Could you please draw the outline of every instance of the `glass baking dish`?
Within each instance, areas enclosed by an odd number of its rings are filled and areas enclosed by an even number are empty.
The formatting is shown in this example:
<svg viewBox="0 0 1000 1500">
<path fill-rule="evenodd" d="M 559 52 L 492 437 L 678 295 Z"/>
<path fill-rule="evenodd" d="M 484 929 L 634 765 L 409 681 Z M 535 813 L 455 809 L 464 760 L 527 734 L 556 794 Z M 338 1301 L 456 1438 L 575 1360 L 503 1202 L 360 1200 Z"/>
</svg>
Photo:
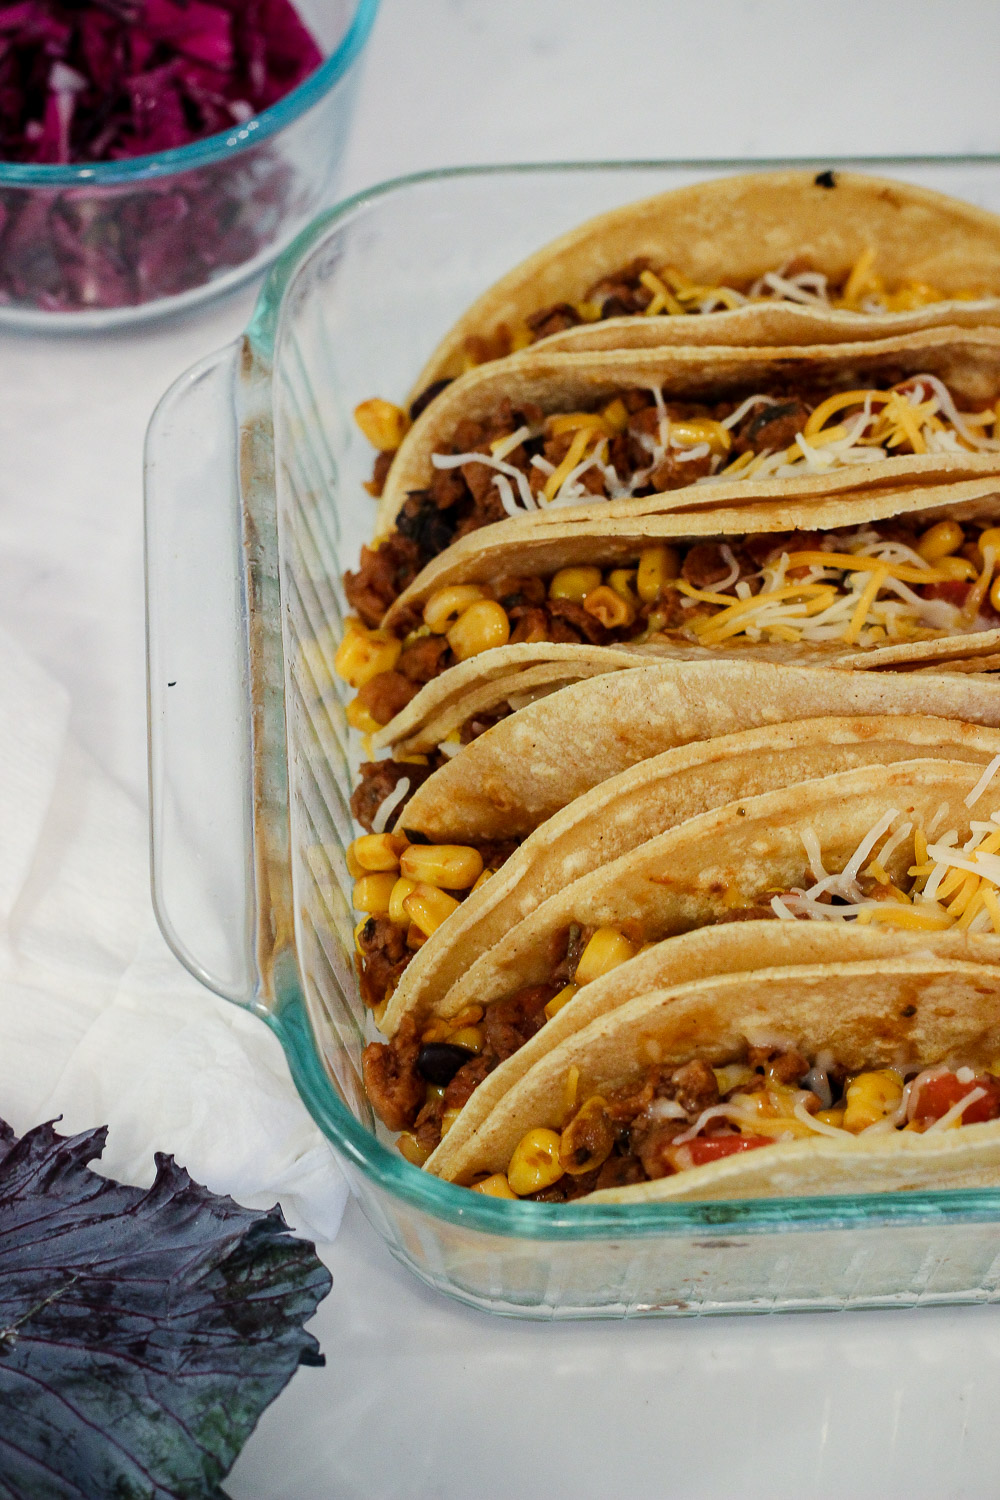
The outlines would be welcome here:
<svg viewBox="0 0 1000 1500">
<path fill-rule="evenodd" d="M 634 1207 L 526 1204 L 477 1196 L 421 1172 L 401 1158 L 374 1122 L 360 1082 L 360 1051 L 373 1034 L 352 973 L 353 923 L 344 848 L 353 835 L 348 803 L 355 760 L 332 663 L 345 607 L 339 578 L 371 531 L 374 509 L 361 487 L 371 454 L 350 418 L 355 403 L 375 393 L 399 401 L 443 332 L 479 291 L 538 245 L 604 208 L 707 177 L 778 166 L 853 167 L 926 185 L 1000 211 L 1000 157 L 797 162 L 683 162 L 489 168 L 424 174 L 383 185 L 342 203 L 303 232 L 273 269 L 244 337 L 191 369 L 162 398 L 147 435 L 146 497 L 151 821 L 154 902 L 164 935 L 182 962 L 209 988 L 262 1017 L 281 1040 L 298 1090 L 341 1160 L 362 1209 L 396 1256 L 425 1282 L 476 1307 L 516 1316 L 550 1318 L 876 1307 L 1000 1300 L 1000 1191 L 922 1193 Z"/>
</svg>

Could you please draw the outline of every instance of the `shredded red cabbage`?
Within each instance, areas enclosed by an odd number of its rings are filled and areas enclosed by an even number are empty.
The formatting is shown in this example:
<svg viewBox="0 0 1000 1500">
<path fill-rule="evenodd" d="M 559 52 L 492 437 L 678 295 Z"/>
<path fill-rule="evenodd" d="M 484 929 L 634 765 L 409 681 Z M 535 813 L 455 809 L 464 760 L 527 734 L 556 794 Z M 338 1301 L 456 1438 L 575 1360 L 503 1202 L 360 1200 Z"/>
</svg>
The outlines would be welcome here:
<svg viewBox="0 0 1000 1500">
<path fill-rule="evenodd" d="M 15 0 L 0 4 L 0 160 L 40 164 L 90 163 L 148 155 L 234 128 L 280 99 L 320 65 L 323 55 L 288 0 Z M 177 294 L 252 258 L 272 240 L 293 191 L 291 170 L 266 144 L 221 164 L 134 188 L 8 189 L 0 193 L 0 302 L 61 310 L 129 305 Z"/>
<path fill-rule="evenodd" d="M 275 103 L 321 64 L 322 54 L 288 0 L 68 0 L 17 0 L 0 8 L 0 160 L 39 163 L 95 162 L 153 154 L 226 130 Z"/>
</svg>

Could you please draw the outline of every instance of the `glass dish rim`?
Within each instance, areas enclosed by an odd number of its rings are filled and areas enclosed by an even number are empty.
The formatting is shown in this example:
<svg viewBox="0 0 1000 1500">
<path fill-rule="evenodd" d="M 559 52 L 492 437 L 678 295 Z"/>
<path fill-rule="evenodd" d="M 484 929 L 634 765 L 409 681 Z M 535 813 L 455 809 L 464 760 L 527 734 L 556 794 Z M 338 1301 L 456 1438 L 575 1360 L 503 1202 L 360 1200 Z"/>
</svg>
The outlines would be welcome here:
<svg viewBox="0 0 1000 1500">
<path fill-rule="evenodd" d="M 315 104 L 339 82 L 363 50 L 374 23 L 381 0 L 356 0 L 351 20 L 336 50 L 312 73 L 278 102 L 231 130 L 214 134 L 181 147 L 119 161 L 71 164 L 37 164 L 0 161 L 0 188 L 9 187 L 47 189 L 101 187 L 109 184 L 154 182 L 173 174 L 227 161 L 281 131 Z"/>
<path fill-rule="evenodd" d="M 335 1089 L 318 1055 L 297 966 L 294 975 L 286 970 L 274 1011 L 256 1010 L 280 1041 L 297 1089 L 318 1126 L 349 1164 L 391 1195 L 443 1222 L 493 1236 L 534 1241 L 583 1242 L 660 1235 L 714 1236 L 986 1222 L 1000 1219 L 1000 1188 L 634 1204 L 535 1204 L 489 1198 L 425 1173 L 386 1146 L 352 1114 Z M 927 165 L 1000 167 L 1000 153 L 900 156 L 658 159 L 500 164 L 443 168 L 402 175 L 358 191 L 314 219 L 278 258 L 265 281 L 243 335 L 255 353 L 248 378 L 271 380 L 284 298 L 303 259 L 338 225 L 358 209 L 391 194 L 429 183 L 456 179 L 564 172 L 651 170 L 757 170 L 826 167 L 867 169 Z"/>
</svg>

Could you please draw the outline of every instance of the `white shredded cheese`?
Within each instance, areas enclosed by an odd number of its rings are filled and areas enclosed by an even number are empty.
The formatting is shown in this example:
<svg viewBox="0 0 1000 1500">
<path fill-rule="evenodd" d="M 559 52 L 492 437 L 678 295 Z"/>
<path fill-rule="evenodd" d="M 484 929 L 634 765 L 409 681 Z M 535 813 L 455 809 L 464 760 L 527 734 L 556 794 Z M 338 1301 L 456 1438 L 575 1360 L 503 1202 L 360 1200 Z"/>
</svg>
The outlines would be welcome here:
<svg viewBox="0 0 1000 1500">
<path fill-rule="evenodd" d="M 982 1098 L 986 1097 L 987 1090 L 980 1086 L 971 1090 L 968 1094 L 958 1101 L 942 1116 L 928 1125 L 925 1133 L 929 1134 L 934 1131 L 947 1129 L 955 1119 L 959 1119 L 970 1105 Z"/>
<path fill-rule="evenodd" d="M 379 835 L 384 832 L 389 818 L 405 798 L 410 789 L 411 781 L 410 777 L 404 775 L 382 801 L 372 819 L 372 832 Z"/>
<path fill-rule="evenodd" d="M 1000 769 L 1000 754 L 998 754 L 988 764 L 978 782 L 965 799 L 965 804 L 968 808 L 972 808 L 988 787 Z"/>
</svg>

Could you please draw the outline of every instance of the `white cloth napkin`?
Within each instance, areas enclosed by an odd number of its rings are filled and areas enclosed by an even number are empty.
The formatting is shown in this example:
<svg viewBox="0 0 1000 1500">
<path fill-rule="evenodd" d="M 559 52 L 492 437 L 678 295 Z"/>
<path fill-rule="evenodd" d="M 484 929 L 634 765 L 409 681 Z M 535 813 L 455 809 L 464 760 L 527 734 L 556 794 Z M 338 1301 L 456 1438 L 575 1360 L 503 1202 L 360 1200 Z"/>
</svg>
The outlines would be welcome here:
<svg viewBox="0 0 1000 1500">
<path fill-rule="evenodd" d="M 141 1186 L 153 1181 L 153 1151 L 171 1152 L 196 1180 L 251 1207 L 270 1207 L 277 1198 L 292 1226 L 323 1241 L 336 1235 L 348 1190 L 330 1148 L 307 1114 L 292 1084 L 279 1044 L 262 1022 L 210 994 L 182 969 L 159 935 L 149 897 L 146 819 L 143 812 L 68 734 L 68 696 L 10 636 L 0 630 L 0 1114 L 19 1132 L 60 1115 L 64 1133 L 109 1124 L 109 1141 L 98 1171 Z"/>
</svg>

